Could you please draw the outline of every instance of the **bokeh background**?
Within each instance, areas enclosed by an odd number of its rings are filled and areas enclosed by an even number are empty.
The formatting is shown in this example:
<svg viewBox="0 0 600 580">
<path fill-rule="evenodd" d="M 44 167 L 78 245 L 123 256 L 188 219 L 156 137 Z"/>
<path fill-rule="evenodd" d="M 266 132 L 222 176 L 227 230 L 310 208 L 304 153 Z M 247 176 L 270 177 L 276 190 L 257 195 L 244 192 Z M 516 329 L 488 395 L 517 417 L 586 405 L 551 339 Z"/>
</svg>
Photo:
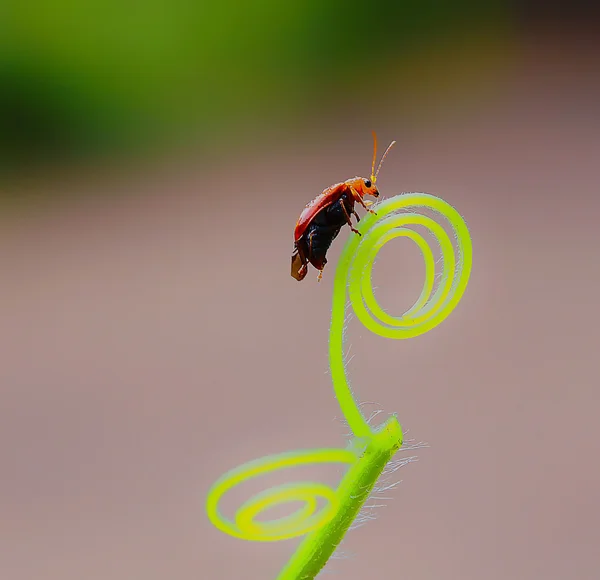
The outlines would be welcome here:
<svg viewBox="0 0 600 580">
<path fill-rule="evenodd" d="M 224 471 L 262 455 L 306 447 L 343 446 L 345 432 L 327 373 L 327 345 L 333 266 L 348 232 L 335 241 L 322 284 L 314 272 L 300 285 L 288 275 L 294 223 L 304 205 L 327 185 L 370 170 L 373 128 L 383 145 L 398 140 L 377 182 L 385 196 L 421 190 L 443 197 L 465 216 L 474 240 L 474 271 L 462 303 L 440 327 L 419 338 L 400 342 L 369 335 L 354 320 L 348 327 L 353 356 L 348 367 L 357 396 L 398 417 L 411 438 L 430 444 L 397 477 L 404 480 L 375 520 L 347 535 L 342 554 L 327 569 L 330 578 L 593 579 L 599 578 L 598 356 L 598 171 L 600 155 L 600 41 L 597 4 L 591 2 L 392 0 L 161 2 L 4 1 L 0 9 L 0 321 L 0 578 L 8 580 L 273 579 L 298 543 L 255 544 L 228 537 L 212 527 L 204 513 L 205 492 Z M 382 306 L 398 314 L 418 296 L 423 272 L 417 250 L 406 241 L 384 248 L 374 274 Z M 322 467 L 304 475 L 335 483 L 340 473 Z M 292 472 L 267 478 L 258 488 L 299 477 Z M 228 511 L 246 495 L 241 492 L 224 505 Z"/>
</svg>

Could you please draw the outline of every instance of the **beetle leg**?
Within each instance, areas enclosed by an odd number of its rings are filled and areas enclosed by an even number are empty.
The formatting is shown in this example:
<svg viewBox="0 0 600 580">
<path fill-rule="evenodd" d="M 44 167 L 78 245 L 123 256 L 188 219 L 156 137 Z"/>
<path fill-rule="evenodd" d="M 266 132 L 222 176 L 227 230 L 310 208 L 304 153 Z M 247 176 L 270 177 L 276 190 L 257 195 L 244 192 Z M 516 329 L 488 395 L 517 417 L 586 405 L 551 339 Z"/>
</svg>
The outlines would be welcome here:
<svg viewBox="0 0 600 580">
<path fill-rule="evenodd" d="M 297 244 L 294 244 L 294 250 L 292 254 L 291 263 L 291 274 L 295 279 L 299 281 L 303 280 L 306 275 L 308 270 L 307 261 L 302 250 L 301 245 Z"/>
<path fill-rule="evenodd" d="M 352 223 L 351 218 L 343 202 L 342 201 L 341 206 L 345 215 L 347 222 L 353 232 L 359 235 L 362 235 L 358 230 L 354 228 Z"/>
<path fill-rule="evenodd" d="M 363 208 L 367 210 L 367 212 L 377 215 L 376 212 L 368 208 L 362 198 L 354 188 L 351 188 L 351 189 L 356 200 L 361 204 Z"/>
<path fill-rule="evenodd" d="M 368 207 L 367 206 L 363 200 L 359 198 L 359 202 L 367 211 L 368 212 L 374 215 L 377 215 L 377 213 L 373 210 Z"/>
<path fill-rule="evenodd" d="M 314 231 L 310 233 L 308 247 L 309 251 L 309 255 L 312 255 L 312 247 Z"/>
<path fill-rule="evenodd" d="M 358 214 L 355 210 L 353 210 L 353 214 L 356 218 L 357 222 L 361 221 L 360 220 L 360 218 Z"/>
<path fill-rule="evenodd" d="M 323 271 L 324 267 L 323 269 L 319 270 L 319 272 L 318 276 L 317 281 L 320 282 L 322 278 Z"/>
<path fill-rule="evenodd" d="M 303 263 L 305 264 L 308 260 L 304 253 L 303 249 L 300 244 L 297 244 L 296 247 L 296 251 L 297 251 L 302 262 Z"/>
</svg>

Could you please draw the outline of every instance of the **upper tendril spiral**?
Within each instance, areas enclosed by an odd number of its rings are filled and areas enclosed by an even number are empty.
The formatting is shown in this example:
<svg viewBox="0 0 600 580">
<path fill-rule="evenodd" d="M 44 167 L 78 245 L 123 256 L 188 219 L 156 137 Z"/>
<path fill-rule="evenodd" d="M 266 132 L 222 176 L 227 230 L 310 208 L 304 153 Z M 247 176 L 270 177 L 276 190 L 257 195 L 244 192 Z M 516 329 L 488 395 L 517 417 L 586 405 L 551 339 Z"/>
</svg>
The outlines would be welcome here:
<svg viewBox="0 0 600 580">
<path fill-rule="evenodd" d="M 332 315 L 330 331 L 329 358 L 334 388 L 343 413 L 356 437 L 370 434 L 371 429 L 361 413 L 350 391 L 346 378 L 343 353 L 343 330 L 344 326 L 347 288 L 353 310 L 365 327 L 377 334 L 389 338 L 404 339 L 424 334 L 442 322 L 454 309 L 463 295 L 470 276 L 472 261 L 472 250 L 471 239 L 465 222 L 456 210 L 440 198 L 424 193 L 411 193 L 393 197 L 376 206 L 377 215 L 370 214 L 359 223 L 362 236 L 350 236 L 339 259 L 334 285 Z M 425 263 L 425 279 L 421 295 L 410 309 L 399 317 L 391 316 L 382 309 L 376 300 L 372 289 L 371 274 L 374 260 L 383 246 L 393 239 L 402 236 L 412 239 L 420 249 Z M 425 238 L 409 226 L 424 226 L 439 244 L 442 260 L 442 270 L 439 284 L 433 292 L 436 272 L 434 255 Z M 416 212 L 417 207 L 432 210 L 445 218 L 453 230 L 459 255 L 455 255 L 453 244 L 443 227 L 430 217 Z M 397 213 L 409 208 L 414 211 Z"/>
</svg>

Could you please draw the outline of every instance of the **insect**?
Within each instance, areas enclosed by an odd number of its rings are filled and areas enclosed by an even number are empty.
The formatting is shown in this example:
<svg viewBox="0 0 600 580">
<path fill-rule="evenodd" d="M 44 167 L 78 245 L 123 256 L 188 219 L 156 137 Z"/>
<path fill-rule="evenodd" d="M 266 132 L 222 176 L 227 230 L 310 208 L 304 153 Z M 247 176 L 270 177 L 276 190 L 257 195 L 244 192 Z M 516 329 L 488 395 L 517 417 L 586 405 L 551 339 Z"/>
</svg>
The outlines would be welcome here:
<svg viewBox="0 0 600 580">
<path fill-rule="evenodd" d="M 294 247 L 291 264 L 291 275 L 300 282 L 307 275 L 309 263 L 319 271 L 318 282 L 322 277 L 323 269 L 327 263 L 326 254 L 332 243 L 344 225 L 348 224 L 354 234 L 362 235 L 352 224 L 351 215 L 355 215 L 357 222 L 361 220 L 355 209 L 355 203 L 358 203 L 369 212 L 375 214 L 377 213 L 367 207 L 374 202 L 364 200 L 364 195 L 370 195 L 376 198 L 380 195 L 376 185 L 377 176 L 387 154 L 396 141 L 391 142 L 383 156 L 375 173 L 375 167 L 377 148 L 377 135 L 373 131 L 374 147 L 372 169 L 370 179 L 357 176 L 327 188 L 304 208 L 296 225 L 294 235 Z"/>
</svg>

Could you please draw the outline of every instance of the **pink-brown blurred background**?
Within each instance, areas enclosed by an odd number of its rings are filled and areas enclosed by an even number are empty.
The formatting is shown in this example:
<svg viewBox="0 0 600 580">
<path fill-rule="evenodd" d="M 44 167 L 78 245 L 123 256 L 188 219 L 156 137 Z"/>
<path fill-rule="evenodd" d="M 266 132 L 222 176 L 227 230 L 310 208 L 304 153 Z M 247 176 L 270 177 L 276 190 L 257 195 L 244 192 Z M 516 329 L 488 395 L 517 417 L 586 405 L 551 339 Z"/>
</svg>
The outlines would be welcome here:
<svg viewBox="0 0 600 580">
<path fill-rule="evenodd" d="M 600 40 L 593 7 L 572 1 L 568 8 L 541 2 L 474 4 L 433 2 L 427 11 L 417 2 L 278 4 L 274 2 L 187 5 L 154 0 L 141 10 L 110 3 L 79 9 L 55 1 L 9 5 L 1 46 L 2 210 L 0 217 L 0 353 L 0 576 L 3 580 L 274 579 L 298 541 L 258 544 L 232 539 L 211 526 L 203 510 L 207 490 L 223 472 L 253 458 L 294 449 L 346 444 L 327 370 L 327 342 L 334 265 L 348 232 L 335 241 L 321 285 L 314 271 L 300 284 L 289 276 L 293 226 L 304 204 L 331 183 L 370 171 L 372 128 L 383 145 L 398 140 L 377 182 L 384 196 L 420 190 L 443 197 L 466 217 L 474 243 L 474 267 L 468 290 L 455 312 L 439 327 L 419 338 L 398 342 L 370 335 L 355 321 L 349 324 L 350 376 L 357 396 L 398 417 L 410 437 L 430 444 L 397 477 L 403 481 L 376 520 L 348 534 L 342 551 L 351 553 L 325 568 L 331 578 L 590 580 L 600 578 L 600 480 L 598 432 L 598 243 L 600 132 Z M 385 248 L 374 272 L 379 300 L 394 314 L 409 306 L 419 293 L 424 269 L 416 249 L 406 240 Z M 335 483 L 338 471 L 316 467 L 303 474 Z M 265 479 L 259 488 L 299 477 L 291 472 Z"/>
</svg>

